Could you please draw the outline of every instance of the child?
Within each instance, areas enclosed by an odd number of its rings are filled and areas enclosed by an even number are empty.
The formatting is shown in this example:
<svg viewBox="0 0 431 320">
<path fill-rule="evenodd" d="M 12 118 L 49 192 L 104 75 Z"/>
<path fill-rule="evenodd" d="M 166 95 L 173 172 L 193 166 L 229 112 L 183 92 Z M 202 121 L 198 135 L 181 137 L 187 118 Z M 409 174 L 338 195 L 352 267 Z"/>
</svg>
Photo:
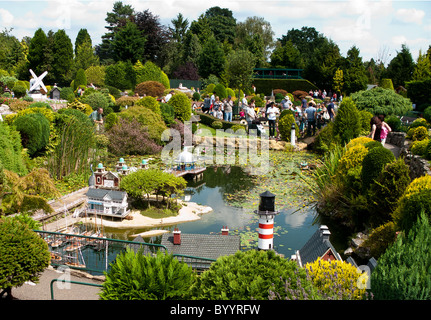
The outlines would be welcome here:
<svg viewBox="0 0 431 320">
<path fill-rule="evenodd" d="M 392 131 L 390 127 L 384 120 L 385 119 L 384 115 L 380 115 L 379 118 L 381 121 L 382 128 L 381 126 L 381 128 L 380 139 L 383 146 L 385 145 L 385 143 L 388 133 Z"/>
</svg>

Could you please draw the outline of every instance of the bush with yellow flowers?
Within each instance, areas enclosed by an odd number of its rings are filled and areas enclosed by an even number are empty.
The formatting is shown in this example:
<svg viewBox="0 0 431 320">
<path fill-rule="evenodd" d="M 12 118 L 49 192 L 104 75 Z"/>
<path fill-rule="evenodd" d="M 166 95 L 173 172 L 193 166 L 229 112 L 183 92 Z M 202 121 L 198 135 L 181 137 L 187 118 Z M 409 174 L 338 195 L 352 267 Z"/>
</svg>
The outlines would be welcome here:
<svg viewBox="0 0 431 320">
<path fill-rule="evenodd" d="M 359 300 L 366 299 L 368 296 L 366 289 L 368 278 L 367 274 L 363 274 L 355 267 L 347 262 L 335 260 L 329 261 L 321 260 L 320 258 L 312 263 L 308 263 L 305 267 L 310 277 L 313 284 L 317 289 L 323 300 L 324 299 L 347 300 Z"/>
</svg>

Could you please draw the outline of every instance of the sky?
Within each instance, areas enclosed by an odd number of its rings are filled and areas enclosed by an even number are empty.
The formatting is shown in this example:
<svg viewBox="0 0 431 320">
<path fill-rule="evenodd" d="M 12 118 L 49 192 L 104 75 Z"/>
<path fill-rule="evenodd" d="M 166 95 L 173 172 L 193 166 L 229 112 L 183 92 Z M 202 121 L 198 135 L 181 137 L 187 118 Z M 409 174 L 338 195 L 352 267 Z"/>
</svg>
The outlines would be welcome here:
<svg viewBox="0 0 431 320">
<path fill-rule="evenodd" d="M 291 28 L 299 29 L 305 26 L 314 28 L 339 46 L 341 54 L 345 57 L 348 50 L 353 46 L 359 48 L 363 61 L 382 59 L 386 65 L 400 51 L 402 44 L 406 44 L 416 62 L 420 50 L 426 51 L 431 44 L 431 0 L 408 1 L 398 0 L 333 0 L 329 1 L 319 0 L 286 0 L 282 1 L 248 0 L 227 1 L 223 0 L 210 1 L 194 0 L 180 1 L 172 0 L 124 0 L 123 4 L 130 4 L 137 11 L 148 10 L 159 17 L 161 23 L 167 26 L 171 25 L 171 21 L 180 13 L 191 22 L 195 20 L 209 8 L 216 6 L 230 9 L 238 22 L 243 22 L 248 17 L 262 17 L 270 23 L 276 39 L 287 33 Z M 78 31 L 82 28 L 87 28 L 94 45 L 101 43 L 101 37 L 106 31 L 106 13 L 112 11 L 114 0 L 58 0 L 54 1 L 28 0 L 0 0 L 0 30 L 13 28 L 11 34 L 20 40 L 25 36 L 32 36 L 40 26 L 44 31 L 64 29 L 74 44 Z"/>
</svg>

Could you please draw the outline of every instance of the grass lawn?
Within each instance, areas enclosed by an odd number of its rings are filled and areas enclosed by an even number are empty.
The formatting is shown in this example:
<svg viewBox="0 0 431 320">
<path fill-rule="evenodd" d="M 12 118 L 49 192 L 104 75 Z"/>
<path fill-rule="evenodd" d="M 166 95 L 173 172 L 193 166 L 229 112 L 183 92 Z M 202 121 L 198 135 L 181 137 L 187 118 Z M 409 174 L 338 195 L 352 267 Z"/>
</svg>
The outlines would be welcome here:
<svg viewBox="0 0 431 320">
<path fill-rule="evenodd" d="M 178 210 L 174 209 L 169 209 L 161 208 L 151 207 L 140 211 L 141 215 L 151 218 L 156 219 L 160 219 L 173 216 L 177 216 L 178 214 Z"/>
</svg>

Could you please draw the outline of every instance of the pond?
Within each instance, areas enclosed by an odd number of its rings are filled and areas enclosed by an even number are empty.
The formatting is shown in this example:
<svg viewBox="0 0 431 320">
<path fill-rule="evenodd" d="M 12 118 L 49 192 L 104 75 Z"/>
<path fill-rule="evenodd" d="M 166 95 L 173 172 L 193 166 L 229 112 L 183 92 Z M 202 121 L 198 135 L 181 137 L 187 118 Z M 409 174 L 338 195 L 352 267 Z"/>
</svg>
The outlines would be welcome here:
<svg viewBox="0 0 431 320">
<path fill-rule="evenodd" d="M 238 234 L 241 238 L 241 245 L 244 250 L 257 248 L 258 231 L 258 216 L 253 212 L 259 207 L 259 194 L 267 190 L 276 195 L 275 201 L 276 209 L 281 212 L 274 219 L 274 246 L 276 251 L 288 258 L 303 246 L 319 226 L 313 223 L 316 218 L 316 212 L 313 205 L 314 200 L 305 180 L 310 177 L 310 172 L 301 170 L 300 164 L 305 161 L 311 163 L 318 158 L 309 152 L 270 152 L 270 170 L 264 175 L 249 175 L 245 167 L 237 166 L 209 166 L 200 181 L 189 181 L 183 199 L 213 208 L 212 212 L 202 216 L 200 220 L 182 223 L 164 228 L 171 231 L 175 228 L 179 228 L 182 233 L 215 234 L 220 233 L 223 226 L 228 226 L 230 234 Z M 150 230 L 127 230 L 117 231 L 112 230 L 105 230 L 107 237 L 133 240 L 127 237 L 132 234 Z M 160 243 L 161 236 L 144 239 L 148 242 Z"/>
</svg>

